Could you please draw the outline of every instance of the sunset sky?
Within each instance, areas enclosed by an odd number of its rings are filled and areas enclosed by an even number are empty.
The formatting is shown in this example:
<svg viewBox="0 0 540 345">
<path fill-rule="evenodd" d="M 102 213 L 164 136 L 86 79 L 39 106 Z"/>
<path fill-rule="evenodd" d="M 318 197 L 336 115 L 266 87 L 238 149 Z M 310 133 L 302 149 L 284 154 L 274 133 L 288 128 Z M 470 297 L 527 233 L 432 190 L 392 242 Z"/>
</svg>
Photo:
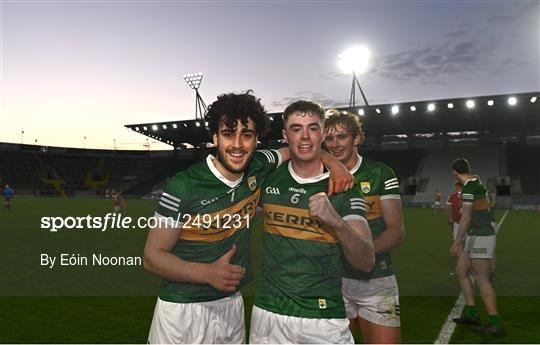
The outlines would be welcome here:
<svg viewBox="0 0 540 345">
<path fill-rule="evenodd" d="M 269 111 L 281 111 L 291 101 L 302 98 L 318 101 L 327 106 L 348 104 L 351 76 L 340 72 L 337 65 L 337 55 L 352 45 L 363 44 L 371 49 L 372 57 L 368 72 L 359 78 L 370 104 L 536 91 L 540 90 L 540 9 L 538 1 L 521 2 L 471 1 L 424 2 L 418 1 L 202 1 L 0 1 L 0 142 L 20 143 L 22 130 L 24 143 L 57 146 L 82 147 L 95 148 L 112 148 L 115 138 L 118 149 L 144 149 L 145 137 L 125 129 L 124 124 L 190 119 L 194 117 L 194 94 L 181 77 L 185 72 L 204 72 L 200 93 L 208 105 L 221 93 L 252 89 Z M 152 149 L 171 147 L 153 142 Z"/>
</svg>

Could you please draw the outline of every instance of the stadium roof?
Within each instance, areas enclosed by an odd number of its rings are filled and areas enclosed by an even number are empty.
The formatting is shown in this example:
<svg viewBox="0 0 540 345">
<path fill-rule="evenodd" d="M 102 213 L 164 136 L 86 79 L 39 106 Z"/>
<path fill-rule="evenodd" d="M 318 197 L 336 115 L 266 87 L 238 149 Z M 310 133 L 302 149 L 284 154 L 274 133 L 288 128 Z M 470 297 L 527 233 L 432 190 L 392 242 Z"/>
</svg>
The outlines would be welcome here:
<svg viewBox="0 0 540 345">
<path fill-rule="evenodd" d="M 364 106 L 338 108 L 358 115 L 362 122 L 366 133 L 366 140 L 363 144 L 364 148 L 401 148 L 470 145 L 510 143 L 531 144 L 540 144 L 540 91 L 524 93 L 432 100 Z M 211 146 L 211 139 L 203 120 L 177 121 L 134 124 L 126 125 L 127 128 L 177 148 L 206 147 Z M 281 146 L 282 113 L 271 113 L 272 129 L 262 144 L 269 146 Z"/>
</svg>

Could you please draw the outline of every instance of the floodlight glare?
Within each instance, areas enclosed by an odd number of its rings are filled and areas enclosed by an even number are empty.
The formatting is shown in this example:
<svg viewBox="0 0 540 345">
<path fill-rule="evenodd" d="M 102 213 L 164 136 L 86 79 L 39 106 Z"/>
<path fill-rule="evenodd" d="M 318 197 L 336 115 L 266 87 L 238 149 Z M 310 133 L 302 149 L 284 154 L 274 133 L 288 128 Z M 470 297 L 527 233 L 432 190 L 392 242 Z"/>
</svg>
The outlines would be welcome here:
<svg viewBox="0 0 540 345">
<path fill-rule="evenodd" d="M 475 102 L 472 100 L 467 100 L 466 103 L 466 107 L 470 109 L 474 108 L 475 106 Z"/>
<path fill-rule="evenodd" d="M 448 103 L 447 106 L 450 110 L 451 109 L 454 107 L 453 103 Z"/>
<path fill-rule="evenodd" d="M 509 97 L 508 100 L 508 104 L 512 106 L 516 105 L 517 103 L 517 98 L 515 97 Z"/>
<path fill-rule="evenodd" d="M 146 131 L 147 131 L 147 127 L 145 126 L 143 126 L 143 130 Z"/>
<path fill-rule="evenodd" d="M 177 124 L 175 123 L 172 125 L 175 130 L 177 128 Z"/>
<path fill-rule="evenodd" d="M 399 113 L 399 106 L 395 105 L 393 107 L 392 105 L 391 112 L 394 116 L 395 115 Z"/>
<path fill-rule="evenodd" d="M 492 100 L 488 100 L 487 105 L 489 106 L 493 106 L 494 105 L 494 101 Z"/>
<path fill-rule="evenodd" d="M 270 121 L 273 121 L 274 119 L 271 115 L 269 118 Z"/>
<path fill-rule="evenodd" d="M 197 121 L 196 124 L 197 127 L 200 127 L 200 122 Z"/>
<path fill-rule="evenodd" d="M 377 114 L 381 114 L 381 110 L 378 108 L 376 108 L 376 110 Z"/>
<path fill-rule="evenodd" d="M 186 82 L 192 89 L 197 90 L 200 86 L 203 76 L 204 75 L 200 72 L 196 73 L 191 73 L 183 75 L 183 77 Z"/>
<path fill-rule="evenodd" d="M 135 127 L 135 130 L 138 131 L 139 131 L 139 127 Z"/>
<path fill-rule="evenodd" d="M 416 107 L 414 106 L 410 106 L 410 110 L 414 112 L 415 110 L 416 112 Z"/>
<path fill-rule="evenodd" d="M 531 98 L 530 101 L 531 103 L 535 103 L 537 99 L 537 97 L 535 96 Z"/>
<path fill-rule="evenodd" d="M 155 131 L 159 130 L 158 129 L 158 126 L 156 125 L 152 125 L 152 129 Z"/>
<path fill-rule="evenodd" d="M 162 127 L 163 129 L 167 129 L 167 125 L 163 124 Z"/>
<path fill-rule="evenodd" d="M 430 110 L 430 112 L 435 110 L 435 105 L 434 103 L 430 103 L 431 104 L 428 104 L 427 109 L 429 112 Z"/>
<path fill-rule="evenodd" d="M 365 72 L 367 68 L 370 56 L 370 52 L 368 48 L 364 46 L 357 46 L 348 49 L 341 54 L 338 55 L 338 65 L 341 70 L 345 73 L 352 73 L 361 74 Z"/>
<path fill-rule="evenodd" d="M 364 116 L 365 114 L 365 113 L 364 109 L 360 109 L 359 108 L 358 113 L 360 116 Z"/>
<path fill-rule="evenodd" d="M 206 120 L 205 122 L 205 126 L 208 127 L 209 124 Z"/>
</svg>

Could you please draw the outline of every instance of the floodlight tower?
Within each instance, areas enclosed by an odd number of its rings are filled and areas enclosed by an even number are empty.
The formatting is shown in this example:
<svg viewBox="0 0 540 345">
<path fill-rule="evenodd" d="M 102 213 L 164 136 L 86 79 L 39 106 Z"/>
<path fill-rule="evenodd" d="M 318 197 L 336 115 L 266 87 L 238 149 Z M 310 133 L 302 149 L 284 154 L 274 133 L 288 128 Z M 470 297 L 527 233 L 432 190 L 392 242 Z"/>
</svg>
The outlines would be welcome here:
<svg viewBox="0 0 540 345">
<path fill-rule="evenodd" d="M 354 108 L 356 104 L 356 87 L 358 87 L 366 106 L 369 106 L 368 102 L 357 78 L 357 74 L 363 74 L 367 68 L 370 55 L 370 51 L 365 46 L 351 47 L 341 54 L 338 55 L 338 65 L 344 73 L 352 73 L 353 76 L 351 90 L 349 106 Z"/>
<path fill-rule="evenodd" d="M 195 90 L 196 101 L 195 104 L 195 119 L 203 119 L 205 114 L 207 110 L 207 107 L 203 100 L 198 91 L 203 78 L 202 71 L 197 73 L 190 73 L 183 75 L 184 80 L 185 80 L 191 89 Z"/>
</svg>

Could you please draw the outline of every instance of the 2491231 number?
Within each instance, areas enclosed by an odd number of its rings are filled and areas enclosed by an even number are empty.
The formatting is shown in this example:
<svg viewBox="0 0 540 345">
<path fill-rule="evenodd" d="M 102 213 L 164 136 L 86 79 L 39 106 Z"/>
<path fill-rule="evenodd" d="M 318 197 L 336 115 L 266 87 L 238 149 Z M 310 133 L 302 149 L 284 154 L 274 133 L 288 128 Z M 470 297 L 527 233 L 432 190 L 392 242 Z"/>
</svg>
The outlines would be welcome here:
<svg viewBox="0 0 540 345">
<path fill-rule="evenodd" d="M 243 227 L 243 220 L 247 221 L 245 227 L 250 227 L 250 218 L 249 213 L 243 216 L 239 214 L 227 214 L 221 215 L 199 214 L 195 215 L 187 214 L 182 215 L 183 224 L 182 228 L 188 228 L 195 227 L 207 229 L 211 228 L 222 229 L 237 229 Z"/>
</svg>

